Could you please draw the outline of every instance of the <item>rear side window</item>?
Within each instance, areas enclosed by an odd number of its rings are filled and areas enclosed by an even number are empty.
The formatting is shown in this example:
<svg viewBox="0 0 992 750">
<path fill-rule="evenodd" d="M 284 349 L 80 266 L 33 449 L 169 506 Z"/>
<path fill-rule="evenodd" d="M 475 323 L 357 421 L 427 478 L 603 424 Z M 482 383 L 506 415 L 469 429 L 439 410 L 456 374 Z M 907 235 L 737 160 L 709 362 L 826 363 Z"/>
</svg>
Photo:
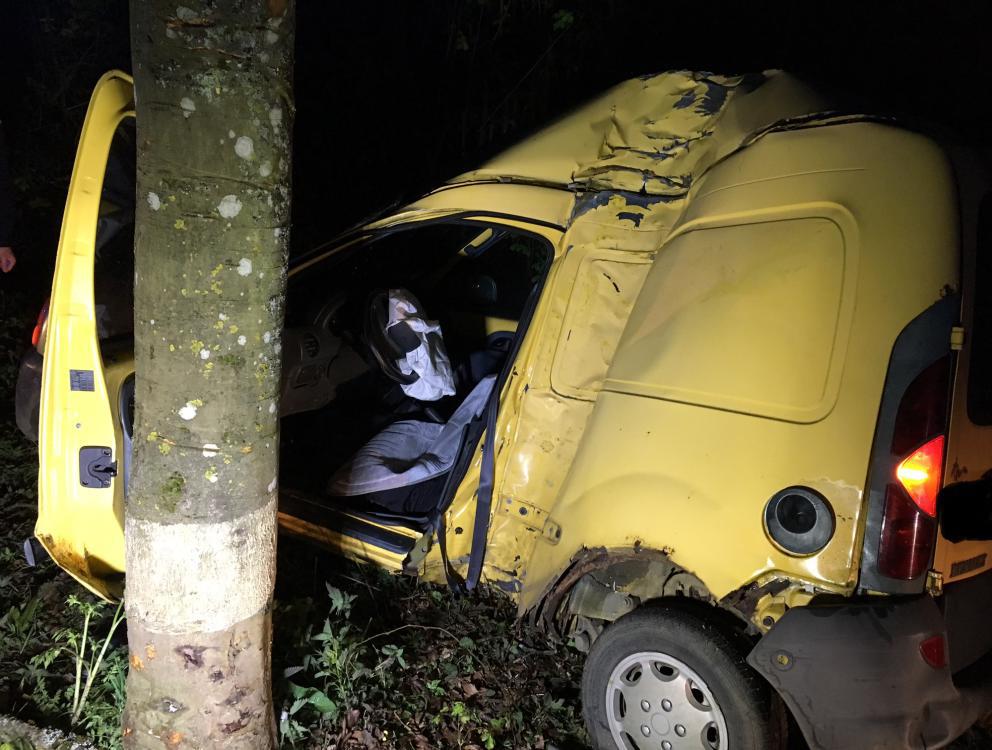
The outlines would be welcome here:
<svg viewBox="0 0 992 750">
<path fill-rule="evenodd" d="M 992 425 L 992 197 L 986 196 L 980 209 L 976 253 L 976 274 L 974 300 L 974 316 L 972 328 L 968 390 L 968 413 L 972 422 L 979 425 Z"/>
</svg>

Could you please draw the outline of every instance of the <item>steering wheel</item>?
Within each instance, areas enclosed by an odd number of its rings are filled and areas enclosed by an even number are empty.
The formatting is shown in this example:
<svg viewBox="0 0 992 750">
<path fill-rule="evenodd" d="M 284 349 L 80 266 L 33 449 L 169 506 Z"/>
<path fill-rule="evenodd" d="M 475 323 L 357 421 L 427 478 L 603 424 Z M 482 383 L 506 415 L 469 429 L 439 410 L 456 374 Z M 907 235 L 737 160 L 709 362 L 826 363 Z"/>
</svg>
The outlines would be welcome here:
<svg viewBox="0 0 992 750">
<path fill-rule="evenodd" d="M 421 344 L 419 338 L 405 322 L 400 322 L 386 329 L 389 321 L 388 308 L 388 290 L 379 289 L 372 292 L 366 300 L 364 312 L 364 335 L 365 341 L 382 372 L 390 379 L 402 385 L 409 385 L 419 380 L 419 374 L 415 373 L 404 374 L 397 363 Z"/>
<path fill-rule="evenodd" d="M 342 323 L 338 319 L 342 309 L 348 298 L 348 292 L 343 290 L 335 293 L 321 306 L 314 318 L 314 325 L 322 330 L 326 330 L 338 337 L 342 337 Z"/>
</svg>

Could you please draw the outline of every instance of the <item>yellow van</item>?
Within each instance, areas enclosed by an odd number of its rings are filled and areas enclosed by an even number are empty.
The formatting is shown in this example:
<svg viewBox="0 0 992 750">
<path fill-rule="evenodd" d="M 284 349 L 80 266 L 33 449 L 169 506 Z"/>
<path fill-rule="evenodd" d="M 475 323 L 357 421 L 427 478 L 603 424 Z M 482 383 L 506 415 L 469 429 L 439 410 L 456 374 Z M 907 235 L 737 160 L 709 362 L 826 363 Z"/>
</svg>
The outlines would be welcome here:
<svg viewBox="0 0 992 750">
<path fill-rule="evenodd" d="M 834 112 L 813 92 L 783 72 L 734 77 L 676 71 L 625 82 L 489 163 L 293 261 L 282 352 L 280 518 L 283 533 L 389 569 L 467 590 L 486 583 L 515 597 L 521 617 L 589 652 L 582 689 L 586 721 L 597 748 L 765 750 L 784 747 L 788 713 L 812 748 L 938 748 L 950 742 L 991 706 L 992 600 L 992 209 L 985 177 L 973 159 L 891 120 Z M 20 394 L 40 378 L 39 542 L 63 568 L 101 597 L 119 597 L 123 580 L 122 508 L 129 470 L 162 436 L 132 434 L 133 394 L 131 267 L 133 141 L 130 79 L 116 71 L 101 79 L 90 104 L 71 181 L 51 299 Z M 24 395 L 22 424 L 31 425 L 31 399 Z"/>
</svg>

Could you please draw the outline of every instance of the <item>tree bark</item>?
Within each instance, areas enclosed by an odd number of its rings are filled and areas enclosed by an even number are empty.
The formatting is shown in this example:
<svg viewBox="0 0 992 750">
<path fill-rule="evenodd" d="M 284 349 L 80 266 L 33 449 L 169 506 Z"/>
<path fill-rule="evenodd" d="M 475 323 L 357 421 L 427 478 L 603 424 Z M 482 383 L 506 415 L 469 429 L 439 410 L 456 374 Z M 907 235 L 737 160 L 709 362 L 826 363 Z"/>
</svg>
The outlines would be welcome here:
<svg viewBox="0 0 992 750">
<path fill-rule="evenodd" d="M 293 7 L 283 0 L 131 0 L 131 21 L 136 97 L 138 163 L 135 295 L 136 418 L 134 471 L 126 504 L 126 604 L 130 660 L 123 730 L 127 748 L 271 748 L 276 744 L 270 670 L 272 594 L 275 570 L 280 349 L 289 235 L 293 36 Z"/>
</svg>

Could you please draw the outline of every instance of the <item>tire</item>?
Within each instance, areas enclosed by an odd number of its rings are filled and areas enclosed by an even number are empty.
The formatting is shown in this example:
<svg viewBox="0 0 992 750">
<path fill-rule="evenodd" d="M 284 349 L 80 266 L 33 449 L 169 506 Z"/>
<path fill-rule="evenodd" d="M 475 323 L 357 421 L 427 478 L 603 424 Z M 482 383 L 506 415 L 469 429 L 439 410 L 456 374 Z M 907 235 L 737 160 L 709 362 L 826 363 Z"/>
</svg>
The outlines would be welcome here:
<svg viewBox="0 0 992 750">
<path fill-rule="evenodd" d="M 765 682 L 745 661 L 748 645 L 746 638 L 715 626 L 689 608 L 648 608 L 634 611 L 608 626 L 593 644 L 584 668 L 582 683 L 583 716 L 594 747 L 603 750 L 643 750 L 659 748 L 666 750 L 781 750 L 785 749 L 784 707 Z"/>
</svg>

